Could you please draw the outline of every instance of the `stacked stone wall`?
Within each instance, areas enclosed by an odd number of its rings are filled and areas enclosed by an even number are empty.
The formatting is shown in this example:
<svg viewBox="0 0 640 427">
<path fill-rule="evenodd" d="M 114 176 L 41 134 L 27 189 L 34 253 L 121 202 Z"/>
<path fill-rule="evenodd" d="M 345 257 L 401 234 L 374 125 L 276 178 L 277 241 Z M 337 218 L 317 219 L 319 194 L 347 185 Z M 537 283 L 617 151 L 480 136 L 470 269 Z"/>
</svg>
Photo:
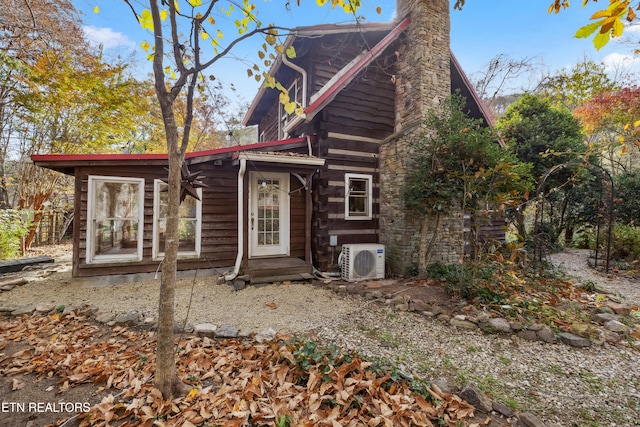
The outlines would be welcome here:
<svg viewBox="0 0 640 427">
<path fill-rule="evenodd" d="M 404 197 L 404 189 L 414 166 L 414 155 L 410 143 L 428 130 L 423 124 L 427 111 L 435 107 L 451 93 L 449 26 L 449 0 L 400 0 L 398 4 L 398 16 L 401 20 L 410 13 L 411 22 L 398 53 L 396 84 L 396 136 L 380 146 L 380 182 L 381 186 L 380 207 L 380 239 L 387 247 L 387 263 L 392 272 L 403 274 L 418 261 L 422 217 L 407 209 Z M 457 213 L 442 220 L 436 246 L 430 262 L 454 263 L 459 261 L 464 253 L 464 229 L 462 213 Z"/>
</svg>

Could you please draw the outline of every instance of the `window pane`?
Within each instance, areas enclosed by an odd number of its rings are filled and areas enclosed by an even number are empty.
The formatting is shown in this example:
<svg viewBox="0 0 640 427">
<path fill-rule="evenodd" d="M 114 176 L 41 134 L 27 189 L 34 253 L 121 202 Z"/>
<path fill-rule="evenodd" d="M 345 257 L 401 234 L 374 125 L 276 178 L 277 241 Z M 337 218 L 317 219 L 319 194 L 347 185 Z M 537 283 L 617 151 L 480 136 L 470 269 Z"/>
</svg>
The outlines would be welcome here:
<svg viewBox="0 0 640 427">
<path fill-rule="evenodd" d="M 196 252 L 197 248 L 196 244 L 198 223 L 197 216 L 198 205 L 199 201 L 188 194 L 183 202 L 181 202 L 178 211 L 179 221 L 178 226 L 179 242 L 178 252 Z M 156 226 L 156 237 L 158 241 L 158 253 L 164 253 L 166 246 L 166 219 L 168 212 L 168 184 L 162 182 L 157 184 L 158 198 L 158 218 Z"/>
<path fill-rule="evenodd" d="M 371 215 L 370 209 L 371 199 L 371 177 L 355 177 L 347 176 L 346 187 L 346 218 L 369 218 Z"/>
<path fill-rule="evenodd" d="M 349 213 L 353 215 L 358 215 L 362 216 L 367 214 L 366 209 L 366 197 L 357 197 L 351 196 L 349 199 Z"/>
<path fill-rule="evenodd" d="M 355 193 L 366 194 L 367 186 L 367 180 L 359 179 L 351 179 L 350 182 L 350 191 L 352 194 Z"/>
<path fill-rule="evenodd" d="M 113 255 L 136 254 L 138 245 L 138 220 L 127 220 L 114 219 L 110 220 L 94 221 L 94 255 Z"/>
<path fill-rule="evenodd" d="M 141 187 L 140 182 L 132 182 L 112 181 L 101 179 L 96 179 L 92 181 L 92 195 L 93 209 L 91 222 L 92 256 L 108 255 L 113 256 L 121 256 L 125 259 L 129 259 L 138 254 L 138 235 L 140 207 L 139 202 L 139 194 Z"/>
</svg>

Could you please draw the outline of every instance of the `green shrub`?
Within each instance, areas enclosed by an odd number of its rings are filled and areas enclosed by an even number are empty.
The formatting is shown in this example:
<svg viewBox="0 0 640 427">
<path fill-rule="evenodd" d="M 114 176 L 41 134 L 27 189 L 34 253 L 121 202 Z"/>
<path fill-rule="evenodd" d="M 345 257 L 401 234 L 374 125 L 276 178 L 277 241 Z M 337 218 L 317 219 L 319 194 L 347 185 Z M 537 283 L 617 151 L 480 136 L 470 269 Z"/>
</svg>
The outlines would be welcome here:
<svg viewBox="0 0 640 427">
<path fill-rule="evenodd" d="M 20 211 L 10 209 L 5 210 L 0 210 L 0 259 L 7 259 L 14 258 L 20 255 L 21 238 L 26 234 L 29 228 L 29 222 L 23 219 Z"/>
<path fill-rule="evenodd" d="M 615 259 L 624 260 L 629 262 L 640 259 L 640 227 L 636 227 L 622 224 L 615 224 L 613 230 L 614 232 L 612 238 L 611 245 L 610 258 Z M 605 240 L 607 238 L 603 235 L 601 240 Z"/>
</svg>

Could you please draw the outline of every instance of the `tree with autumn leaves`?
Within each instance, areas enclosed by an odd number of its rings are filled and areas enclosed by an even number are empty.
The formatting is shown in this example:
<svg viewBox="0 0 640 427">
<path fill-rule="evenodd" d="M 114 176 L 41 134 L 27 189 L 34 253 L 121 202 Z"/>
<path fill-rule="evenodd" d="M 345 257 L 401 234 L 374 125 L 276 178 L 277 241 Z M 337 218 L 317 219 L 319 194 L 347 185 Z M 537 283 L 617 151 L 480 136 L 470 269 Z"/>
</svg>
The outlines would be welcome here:
<svg viewBox="0 0 640 427">
<path fill-rule="evenodd" d="M 151 0 L 141 8 L 129 0 L 125 0 L 130 7 L 141 26 L 153 33 L 153 41 L 141 43 L 153 65 L 154 85 L 163 120 L 168 158 L 168 207 L 165 256 L 163 261 L 158 310 L 159 314 L 155 382 L 164 397 L 168 398 L 185 393 L 189 388 L 177 377 L 175 362 L 175 344 L 173 339 L 175 290 L 178 244 L 178 209 L 182 184 L 182 175 L 184 160 L 192 129 L 195 96 L 203 87 L 205 79 L 214 79 L 216 75 L 207 72 L 221 59 L 230 54 L 237 45 L 250 38 L 261 37 L 264 41 L 257 53 L 257 59 L 254 65 L 248 69 L 248 75 L 264 82 L 265 86 L 280 90 L 280 100 L 286 111 L 293 113 L 299 106 L 289 98 L 288 90 L 261 69 L 270 67 L 278 54 L 285 54 L 290 57 L 296 56 L 292 47 L 285 52 L 279 37 L 284 29 L 262 22 L 258 15 L 257 5 L 248 0 L 241 3 L 197 0 L 175 1 L 166 1 Z M 348 14 L 354 13 L 359 6 L 358 0 L 318 0 L 319 6 L 327 3 L 341 8 Z M 220 10 L 222 17 L 233 22 L 235 30 L 233 35 L 227 34 L 216 20 L 216 15 Z M 184 96 L 185 102 L 184 116 L 180 127 L 178 103 L 180 96 Z"/>
</svg>

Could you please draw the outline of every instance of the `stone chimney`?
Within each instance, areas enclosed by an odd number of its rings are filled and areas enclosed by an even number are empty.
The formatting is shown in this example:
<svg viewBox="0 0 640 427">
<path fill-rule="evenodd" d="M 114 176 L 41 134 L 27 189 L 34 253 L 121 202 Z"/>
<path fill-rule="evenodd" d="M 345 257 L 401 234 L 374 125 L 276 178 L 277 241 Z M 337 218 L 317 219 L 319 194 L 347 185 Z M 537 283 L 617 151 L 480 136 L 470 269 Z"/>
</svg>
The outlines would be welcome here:
<svg viewBox="0 0 640 427">
<path fill-rule="evenodd" d="M 418 256 L 422 219 L 407 209 L 403 194 L 408 175 L 413 167 L 409 143 L 427 130 L 423 124 L 427 111 L 436 106 L 451 93 L 450 60 L 450 6 L 448 0 L 397 0 L 397 20 L 410 16 L 411 22 L 399 52 L 396 74 L 396 102 L 395 137 L 380 146 L 380 241 L 387 246 L 387 263 L 395 273 L 403 274 L 418 261 Z M 455 214 L 452 225 L 447 220 L 440 229 L 448 232 L 438 238 L 439 244 L 431 261 L 447 263 L 457 262 L 463 254 L 462 219 Z"/>
</svg>

